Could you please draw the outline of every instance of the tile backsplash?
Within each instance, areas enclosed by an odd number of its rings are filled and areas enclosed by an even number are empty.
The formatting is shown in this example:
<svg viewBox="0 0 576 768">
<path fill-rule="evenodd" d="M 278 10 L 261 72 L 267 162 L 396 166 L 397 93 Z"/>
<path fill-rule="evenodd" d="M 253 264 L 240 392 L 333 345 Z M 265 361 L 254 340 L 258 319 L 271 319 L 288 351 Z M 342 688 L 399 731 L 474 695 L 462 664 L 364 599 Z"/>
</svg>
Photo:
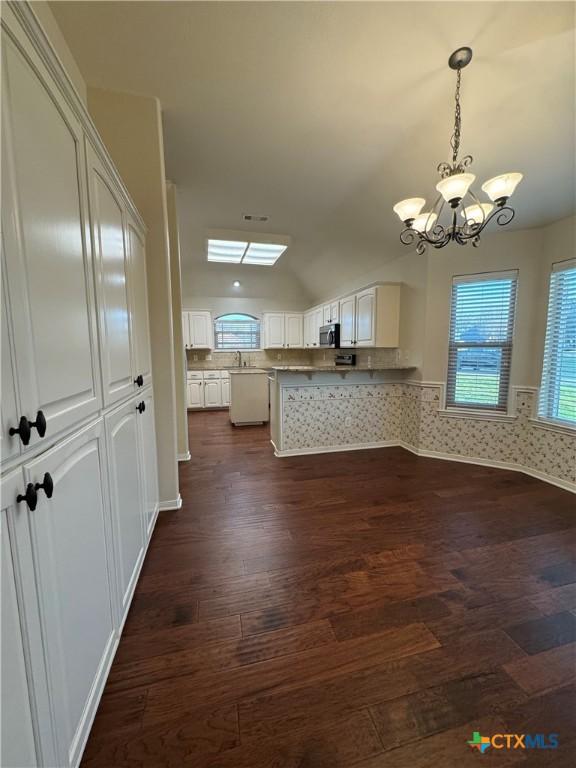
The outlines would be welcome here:
<svg viewBox="0 0 576 768">
<path fill-rule="evenodd" d="M 300 349 L 276 349 L 242 352 L 242 360 L 248 365 L 267 368 L 276 365 L 300 365 L 333 366 L 335 355 L 339 353 L 356 353 L 356 364 L 364 366 L 393 365 L 398 362 L 399 351 L 395 349 L 372 348 L 368 349 L 347 350 L 321 349 L 308 350 Z M 225 367 L 235 366 L 237 362 L 234 352 L 217 352 L 206 350 L 187 350 L 187 369 L 200 369 L 208 367 L 212 368 L 220 366 Z"/>
</svg>

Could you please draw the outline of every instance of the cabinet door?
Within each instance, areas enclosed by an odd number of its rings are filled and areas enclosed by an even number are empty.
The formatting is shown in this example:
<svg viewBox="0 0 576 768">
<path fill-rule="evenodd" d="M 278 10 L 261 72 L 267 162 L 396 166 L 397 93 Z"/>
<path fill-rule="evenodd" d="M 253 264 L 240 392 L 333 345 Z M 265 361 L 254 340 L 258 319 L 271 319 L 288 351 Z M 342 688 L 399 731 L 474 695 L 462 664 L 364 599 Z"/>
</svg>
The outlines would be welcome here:
<svg viewBox="0 0 576 768">
<path fill-rule="evenodd" d="M 323 325 L 326 325 L 331 323 L 332 322 L 331 315 L 331 309 L 330 305 L 324 305 L 323 308 Z"/>
<path fill-rule="evenodd" d="M 374 290 L 367 290 L 356 295 L 356 333 L 355 338 L 356 346 L 373 346 L 375 342 L 375 295 Z"/>
<path fill-rule="evenodd" d="M 191 345 L 190 319 L 190 312 L 184 311 L 182 314 L 182 322 L 183 338 L 185 349 L 189 349 Z"/>
<path fill-rule="evenodd" d="M 312 314 L 311 325 L 311 347 L 314 348 L 319 347 L 320 328 L 322 327 L 323 323 L 323 307 L 320 307 L 313 310 Z"/>
<path fill-rule="evenodd" d="M 28 518 L 30 532 L 51 712 L 58 745 L 59 766 L 77 765 L 105 680 L 105 676 L 115 645 L 115 630 L 112 580 L 113 568 L 109 543 L 111 539 L 109 510 L 104 490 L 107 486 L 106 455 L 103 437 L 103 425 L 101 420 L 46 452 L 24 466 L 25 483 L 54 483 L 50 499 L 45 490 L 38 490 L 38 502 L 35 511 L 27 511 L 25 503 L 19 505 Z M 35 599 L 34 594 L 24 594 L 24 605 Z"/>
<path fill-rule="evenodd" d="M 208 408 L 213 407 L 218 407 L 222 405 L 221 388 L 221 380 L 208 380 L 204 382 L 204 407 Z"/>
<path fill-rule="evenodd" d="M 101 351 L 103 394 L 104 403 L 108 406 L 130 395 L 134 388 L 132 362 L 129 296 L 129 263 L 124 234 L 123 203 L 120 192 L 103 164 L 91 146 L 87 144 L 87 160 L 89 183 L 89 198 L 93 251 Z"/>
<path fill-rule="evenodd" d="M 204 385 L 202 380 L 187 380 L 187 408 L 204 408 Z"/>
<path fill-rule="evenodd" d="M 264 315 L 265 321 L 265 348 L 283 348 L 285 343 L 284 313 L 268 313 Z"/>
<path fill-rule="evenodd" d="M 34 735 L 31 700 L 25 664 L 25 652 L 17 590 L 17 579 L 13 562 L 13 550 L 16 545 L 9 532 L 8 507 L 1 509 L 0 532 L 1 560 L 1 672 L 0 676 L 1 692 L 1 742 L 0 765 L 5 766 L 34 766 L 38 765 Z M 10 477 L 3 479 L 2 486 L 2 500 L 11 505 L 18 494 L 22 492 L 22 472 L 19 470 Z"/>
<path fill-rule="evenodd" d="M 335 323 L 339 322 L 339 304 L 336 300 L 335 302 L 331 302 L 330 307 L 330 322 Z"/>
<path fill-rule="evenodd" d="M 355 333 L 355 297 L 353 296 L 341 300 L 339 308 L 340 320 L 341 327 L 340 332 L 340 347 L 349 347 L 354 345 Z"/>
<path fill-rule="evenodd" d="M 6 271 L 14 341 L 15 361 L 23 415 L 33 420 L 38 410 L 42 410 L 47 421 L 48 434 L 52 435 L 97 412 L 100 406 L 99 362 L 90 250 L 87 246 L 86 185 L 82 128 L 51 82 L 40 60 L 31 55 L 40 75 L 33 71 L 7 35 L 3 33 L 2 134 L 2 210 Z M 40 439 L 34 429 L 31 446 Z"/>
<path fill-rule="evenodd" d="M 136 408 L 139 401 L 135 397 L 109 415 L 105 416 L 108 450 L 112 514 L 116 547 L 116 563 L 118 599 L 121 621 L 125 617 L 132 595 L 143 556 L 144 546 L 143 503 L 139 451 L 139 425 L 137 420 L 140 416 Z"/>
<path fill-rule="evenodd" d="M 285 343 L 287 347 L 303 347 L 303 316 L 299 313 L 287 313 L 285 316 Z"/>
<path fill-rule="evenodd" d="M 190 336 L 190 344 L 192 348 L 213 348 L 211 333 L 212 329 L 211 316 L 209 312 L 189 312 Z"/>
<path fill-rule="evenodd" d="M 149 313 L 147 287 L 146 256 L 144 236 L 140 228 L 127 212 L 125 216 L 126 225 L 125 236 L 129 258 L 129 267 L 131 294 L 131 329 L 133 356 L 133 366 L 134 378 L 140 375 L 143 380 L 142 386 L 149 386 L 152 382 Z"/>
<path fill-rule="evenodd" d="M 223 379 L 221 382 L 221 397 L 223 406 L 230 406 L 230 379 Z"/>
<path fill-rule="evenodd" d="M 152 533 L 158 508 L 157 453 L 154 415 L 154 402 L 152 390 L 149 389 L 141 395 L 141 400 L 144 404 L 145 408 L 138 417 L 140 436 L 144 499 L 144 528 L 147 541 Z"/>
<path fill-rule="evenodd" d="M 2 299 L 1 316 L 1 390 L 0 413 L 1 417 L 0 452 L 2 462 L 6 462 L 10 459 L 19 456 L 22 444 L 18 435 L 11 436 L 9 432 L 10 428 L 18 426 L 19 414 L 14 368 L 13 353 L 11 342 L 10 320 L 8 309 L 6 285 L 3 279 L 1 288 L 2 292 L 0 298 Z M 2 269 L 4 274 L 4 263 L 2 263 Z"/>
</svg>

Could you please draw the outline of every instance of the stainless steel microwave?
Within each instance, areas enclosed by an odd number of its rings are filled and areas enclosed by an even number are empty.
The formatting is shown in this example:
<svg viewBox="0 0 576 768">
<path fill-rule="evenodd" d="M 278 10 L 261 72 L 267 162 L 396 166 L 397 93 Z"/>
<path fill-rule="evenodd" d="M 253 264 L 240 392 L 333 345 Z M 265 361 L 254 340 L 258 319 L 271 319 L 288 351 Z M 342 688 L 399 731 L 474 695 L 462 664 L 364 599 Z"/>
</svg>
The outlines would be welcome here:
<svg viewBox="0 0 576 768">
<path fill-rule="evenodd" d="M 319 347 L 340 348 L 340 323 L 334 323 L 320 327 L 319 342 Z"/>
</svg>

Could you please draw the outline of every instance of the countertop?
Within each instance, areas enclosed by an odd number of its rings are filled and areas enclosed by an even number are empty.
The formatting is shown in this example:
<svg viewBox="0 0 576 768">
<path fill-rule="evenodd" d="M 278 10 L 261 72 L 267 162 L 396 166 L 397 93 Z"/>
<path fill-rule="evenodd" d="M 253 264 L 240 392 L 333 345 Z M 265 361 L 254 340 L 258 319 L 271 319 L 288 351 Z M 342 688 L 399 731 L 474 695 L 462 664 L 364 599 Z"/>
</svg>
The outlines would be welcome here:
<svg viewBox="0 0 576 768">
<path fill-rule="evenodd" d="M 397 365 L 355 366 L 316 366 L 296 365 L 294 366 L 273 366 L 270 370 L 280 372 L 307 373 L 329 373 L 336 372 L 342 374 L 353 372 L 371 372 L 412 370 L 414 366 Z"/>
<path fill-rule="evenodd" d="M 227 369 L 230 375 L 234 375 L 261 374 L 267 374 L 269 371 L 263 368 L 239 367 L 236 368 L 231 368 Z"/>
</svg>

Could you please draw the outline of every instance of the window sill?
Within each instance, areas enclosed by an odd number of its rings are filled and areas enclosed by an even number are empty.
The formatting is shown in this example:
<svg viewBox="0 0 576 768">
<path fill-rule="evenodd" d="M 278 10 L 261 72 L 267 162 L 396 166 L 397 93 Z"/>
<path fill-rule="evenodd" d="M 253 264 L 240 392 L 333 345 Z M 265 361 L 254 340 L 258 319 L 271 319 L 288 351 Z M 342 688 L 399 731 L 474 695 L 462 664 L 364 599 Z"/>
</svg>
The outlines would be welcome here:
<svg viewBox="0 0 576 768">
<path fill-rule="evenodd" d="M 576 434 L 576 425 L 572 425 L 566 422 L 540 417 L 529 418 L 530 423 L 539 428 L 556 432 L 561 432 L 572 435 Z"/>
<path fill-rule="evenodd" d="M 471 409 L 466 409 L 439 409 L 438 414 L 443 417 L 479 420 L 495 421 L 502 422 L 507 422 L 511 423 L 517 420 L 517 416 L 498 411 L 482 411 Z"/>
</svg>

